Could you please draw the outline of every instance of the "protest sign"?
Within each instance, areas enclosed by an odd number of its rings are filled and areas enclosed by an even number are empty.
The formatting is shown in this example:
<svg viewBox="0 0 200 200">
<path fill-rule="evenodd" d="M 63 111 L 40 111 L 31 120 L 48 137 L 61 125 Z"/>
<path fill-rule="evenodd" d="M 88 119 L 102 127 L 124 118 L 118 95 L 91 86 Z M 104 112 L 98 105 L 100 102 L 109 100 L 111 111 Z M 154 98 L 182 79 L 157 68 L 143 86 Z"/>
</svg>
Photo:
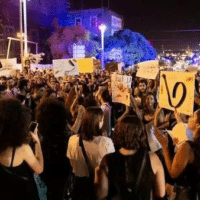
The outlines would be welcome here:
<svg viewBox="0 0 200 200">
<path fill-rule="evenodd" d="M 132 78 L 131 76 L 121 75 L 119 75 L 115 73 L 111 75 L 111 79 L 112 95 L 112 101 L 115 102 L 121 103 L 126 105 L 130 106 L 130 97 L 129 88 L 131 88 Z"/>
<path fill-rule="evenodd" d="M 181 123 L 176 124 L 174 128 L 173 127 L 172 131 L 168 130 L 167 131 L 172 138 L 173 139 L 178 139 L 179 144 L 180 143 L 185 141 L 188 140 L 187 133 L 187 129 L 186 124 L 182 123 L 184 122 L 179 122 Z"/>
<path fill-rule="evenodd" d="M 31 64 L 31 70 L 37 70 L 35 69 L 43 70 L 48 68 L 51 69 L 53 68 L 53 65 L 51 64 Z"/>
<path fill-rule="evenodd" d="M 12 69 L 13 66 L 17 64 L 17 58 L 11 58 L 7 59 L 0 59 L 0 60 L 2 67 L 3 68 L 7 68 Z"/>
<path fill-rule="evenodd" d="M 118 66 L 119 68 L 118 63 L 114 62 L 109 62 L 111 63 L 107 63 L 106 66 L 106 70 L 110 72 L 113 72 L 118 71 Z"/>
<path fill-rule="evenodd" d="M 4 76 L 7 77 L 11 75 L 12 70 L 10 69 L 0 69 L 0 76 Z"/>
<path fill-rule="evenodd" d="M 155 129 L 153 125 L 153 121 L 145 125 L 147 136 L 148 143 L 151 151 L 154 152 L 155 152 L 160 149 L 162 149 L 162 146 L 159 142 L 154 134 L 155 133 Z"/>
<path fill-rule="evenodd" d="M 139 63 L 138 64 L 138 70 L 136 76 L 139 77 L 149 79 L 156 79 L 156 77 L 159 71 L 159 61 L 157 60 L 153 60 L 155 61 L 147 61 Z"/>
<path fill-rule="evenodd" d="M 77 59 L 61 59 L 57 60 L 53 60 L 53 68 L 55 77 L 61 77 L 67 75 L 71 76 L 72 75 L 77 75 L 79 74 L 78 69 L 78 64 L 76 60 Z"/>
<path fill-rule="evenodd" d="M 94 63 L 93 58 L 78 58 L 80 59 L 76 59 L 78 64 L 78 69 L 79 73 L 92 73 L 94 70 L 94 66 L 93 68 Z"/>
<path fill-rule="evenodd" d="M 159 106 L 170 110 L 175 110 L 175 107 L 179 113 L 184 113 L 182 114 L 190 115 L 193 113 L 194 97 L 194 91 L 195 73 L 191 72 L 176 72 L 162 71 L 160 77 L 160 82 L 159 101 Z"/>
</svg>

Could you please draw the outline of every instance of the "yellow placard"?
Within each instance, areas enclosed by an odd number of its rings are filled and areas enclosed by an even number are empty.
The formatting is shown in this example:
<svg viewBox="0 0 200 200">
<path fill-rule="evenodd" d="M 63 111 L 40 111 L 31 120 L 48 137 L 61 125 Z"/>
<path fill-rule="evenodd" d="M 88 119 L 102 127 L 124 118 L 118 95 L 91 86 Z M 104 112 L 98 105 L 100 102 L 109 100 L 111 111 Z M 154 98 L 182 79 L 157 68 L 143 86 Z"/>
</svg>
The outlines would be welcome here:
<svg viewBox="0 0 200 200">
<path fill-rule="evenodd" d="M 92 73 L 94 71 L 93 62 L 93 58 L 79 58 L 81 59 L 76 59 L 78 64 L 78 69 L 79 73 Z"/>
<path fill-rule="evenodd" d="M 138 77 L 140 77 L 148 79 L 156 79 L 156 77 L 159 71 L 159 62 L 158 60 L 155 60 L 151 61 L 147 61 L 139 63 L 138 66 L 139 68 L 136 75 Z"/>
<path fill-rule="evenodd" d="M 183 113 L 184 114 L 189 115 L 193 113 L 194 99 L 194 89 L 195 77 L 195 73 L 191 72 L 176 72 L 162 71 L 160 77 L 160 82 L 159 101 L 159 106 L 170 110 L 175 110 L 175 107 L 179 113 Z"/>
</svg>

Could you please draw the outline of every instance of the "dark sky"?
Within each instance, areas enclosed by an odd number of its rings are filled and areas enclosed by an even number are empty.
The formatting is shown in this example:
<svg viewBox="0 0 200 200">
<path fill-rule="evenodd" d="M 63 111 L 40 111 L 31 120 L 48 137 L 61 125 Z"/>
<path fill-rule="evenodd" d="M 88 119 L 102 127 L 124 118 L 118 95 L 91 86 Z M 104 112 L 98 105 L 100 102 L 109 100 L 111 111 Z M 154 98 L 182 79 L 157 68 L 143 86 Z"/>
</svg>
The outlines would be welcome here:
<svg viewBox="0 0 200 200">
<path fill-rule="evenodd" d="M 184 0 L 180 1 L 176 0 L 171 1 L 171 0 L 103 0 L 104 7 L 108 7 L 108 1 L 110 2 L 110 9 L 116 12 L 124 17 L 124 24 L 125 28 L 130 28 L 131 30 L 139 32 L 147 35 L 153 32 L 171 30 L 200 29 L 200 11 L 199 0 L 193 1 L 195 0 Z M 82 1 L 84 8 L 94 8 L 101 7 L 102 3 L 102 0 L 71 0 L 73 7 L 76 9 L 81 7 Z"/>
</svg>

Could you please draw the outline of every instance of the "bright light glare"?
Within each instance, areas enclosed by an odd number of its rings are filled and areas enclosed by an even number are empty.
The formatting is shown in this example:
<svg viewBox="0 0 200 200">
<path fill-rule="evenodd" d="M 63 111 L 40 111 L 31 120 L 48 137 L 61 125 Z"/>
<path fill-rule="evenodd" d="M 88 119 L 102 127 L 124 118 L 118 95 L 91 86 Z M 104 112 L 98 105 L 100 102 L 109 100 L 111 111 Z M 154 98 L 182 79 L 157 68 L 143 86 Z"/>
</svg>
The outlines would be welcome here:
<svg viewBox="0 0 200 200">
<path fill-rule="evenodd" d="M 105 32 L 106 28 L 107 27 L 103 24 L 102 23 L 99 27 L 99 29 L 103 32 Z"/>
</svg>

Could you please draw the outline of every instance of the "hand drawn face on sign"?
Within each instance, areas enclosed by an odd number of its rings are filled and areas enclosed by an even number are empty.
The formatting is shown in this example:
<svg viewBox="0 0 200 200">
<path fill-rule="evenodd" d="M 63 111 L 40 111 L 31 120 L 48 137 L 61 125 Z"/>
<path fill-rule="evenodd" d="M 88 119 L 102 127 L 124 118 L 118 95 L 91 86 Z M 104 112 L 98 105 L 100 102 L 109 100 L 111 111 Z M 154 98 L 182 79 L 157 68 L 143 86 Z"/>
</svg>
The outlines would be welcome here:
<svg viewBox="0 0 200 200">
<path fill-rule="evenodd" d="M 194 77 L 194 73 L 182 72 L 168 72 L 164 71 L 166 72 L 161 72 L 160 81 L 159 106 L 172 110 L 178 109 L 177 110 L 177 111 L 184 114 L 189 115 L 193 113 L 194 95 L 194 82 L 195 78 Z"/>
</svg>

